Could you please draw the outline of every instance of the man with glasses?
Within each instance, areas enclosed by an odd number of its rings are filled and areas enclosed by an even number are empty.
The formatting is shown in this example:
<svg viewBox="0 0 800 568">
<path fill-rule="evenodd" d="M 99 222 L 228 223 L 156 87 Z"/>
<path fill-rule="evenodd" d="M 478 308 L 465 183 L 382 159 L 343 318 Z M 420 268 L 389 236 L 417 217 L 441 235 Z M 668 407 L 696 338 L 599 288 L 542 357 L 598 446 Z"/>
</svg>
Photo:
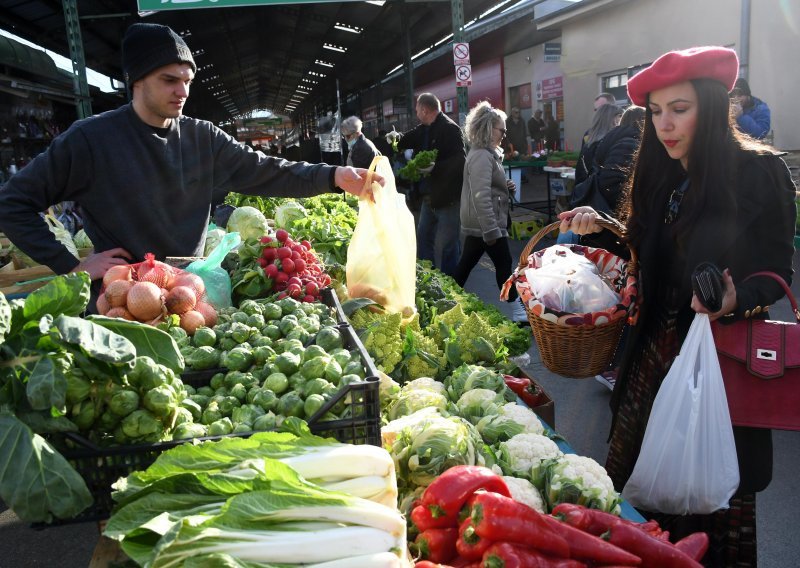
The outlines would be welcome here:
<svg viewBox="0 0 800 568">
<path fill-rule="evenodd" d="M 770 131 L 771 125 L 771 113 L 767 104 L 761 100 L 752 96 L 748 82 L 743 78 L 738 78 L 729 95 L 731 100 L 731 109 L 737 123 L 739 130 L 757 139 L 764 139 Z"/>
<path fill-rule="evenodd" d="M 398 142 L 399 151 L 410 149 L 416 153 L 423 150 L 438 150 L 435 164 L 430 174 L 419 182 L 418 190 L 422 199 L 417 229 L 417 256 L 421 259 L 431 260 L 441 271 L 451 276 L 460 256 L 460 222 L 459 213 L 466 149 L 462 129 L 441 111 L 441 103 L 433 93 L 422 93 L 417 97 L 416 114 L 420 124 L 402 135 Z M 437 241 L 441 249 L 441 260 L 436 263 L 435 254 Z"/>
</svg>

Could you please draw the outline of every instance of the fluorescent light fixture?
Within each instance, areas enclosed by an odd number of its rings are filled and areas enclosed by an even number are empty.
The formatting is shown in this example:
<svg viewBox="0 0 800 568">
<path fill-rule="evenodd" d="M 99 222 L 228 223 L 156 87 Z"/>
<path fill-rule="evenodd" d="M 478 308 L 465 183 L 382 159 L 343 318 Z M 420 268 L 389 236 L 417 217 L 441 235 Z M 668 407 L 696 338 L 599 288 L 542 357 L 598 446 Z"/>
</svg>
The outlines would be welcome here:
<svg viewBox="0 0 800 568">
<path fill-rule="evenodd" d="M 334 66 L 334 64 L 321 60 L 317 59 L 315 62 L 316 64 L 327 67 L 333 68 Z"/>
<path fill-rule="evenodd" d="M 329 50 L 338 52 L 343 53 L 347 51 L 347 48 L 344 48 L 333 44 L 325 43 L 324 43 L 322 47 Z"/>
<path fill-rule="evenodd" d="M 366 0 L 366 3 L 378 6 L 380 7 L 384 6 L 385 2 L 385 0 Z"/>
<path fill-rule="evenodd" d="M 417 58 L 430 51 L 432 49 L 429 47 L 425 49 L 412 56 L 411 59 L 414 60 Z"/>
<path fill-rule="evenodd" d="M 339 30 L 348 32 L 356 34 L 360 34 L 364 29 L 357 26 L 351 26 L 337 22 L 334 26 L 334 28 Z"/>
<path fill-rule="evenodd" d="M 300 89 L 296 89 L 296 92 L 304 95 L 308 95 L 309 93 L 308 91 L 304 91 Z"/>
<path fill-rule="evenodd" d="M 452 38 L 453 38 L 453 34 L 451 33 L 444 37 L 434 44 L 434 47 L 437 47 L 442 44 L 448 41 Z"/>
<path fill-rule="evenodd" d="M 390 75 L 399 70 L 405 65 L 403 64 L 399 64 L 401 65 L 398 65 L 387 73 L 387 76 Z"/>
</svg>

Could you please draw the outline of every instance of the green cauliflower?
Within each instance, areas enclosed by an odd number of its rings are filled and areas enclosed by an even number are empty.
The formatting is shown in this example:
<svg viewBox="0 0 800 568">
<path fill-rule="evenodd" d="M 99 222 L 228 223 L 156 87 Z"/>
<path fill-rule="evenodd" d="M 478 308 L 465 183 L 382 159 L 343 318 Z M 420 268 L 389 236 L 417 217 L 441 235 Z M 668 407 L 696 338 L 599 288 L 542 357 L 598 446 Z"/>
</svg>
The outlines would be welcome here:
<svg viewBox="0 0 800 568">
<path fill-rule="evenodd" d="M 589 457 L 572 454 L 566 454 L 547 461 L 546 468 L 544 494 L 547 504 L 550 510 L 560 503 L 573 503 L 619 515 L 621 511 L 621 499 L 605 469 L 598 463 Z"/>
<path fill-rule="evenodd" d="M 411 327 L 407 327 L 403 348 L 402 379 L 411 380 L 423 377 L 436 377 L 446 366 L 447 362 L 443 351 L 439 347 L 434 339 L 416 331 Z"/>
<path fill-rule="evenodd" d="M 402 339 L 400 333 L 402 318 L 401 314 L 375 314 L 364 309 L 359 309 L 351 317 L 351 323 L 356 329 L 361 330 L 360 335 L 365 347 L 374 360 L 379 369 L 390 375 L 403 358 L 402 349 Z"/>
</svg>

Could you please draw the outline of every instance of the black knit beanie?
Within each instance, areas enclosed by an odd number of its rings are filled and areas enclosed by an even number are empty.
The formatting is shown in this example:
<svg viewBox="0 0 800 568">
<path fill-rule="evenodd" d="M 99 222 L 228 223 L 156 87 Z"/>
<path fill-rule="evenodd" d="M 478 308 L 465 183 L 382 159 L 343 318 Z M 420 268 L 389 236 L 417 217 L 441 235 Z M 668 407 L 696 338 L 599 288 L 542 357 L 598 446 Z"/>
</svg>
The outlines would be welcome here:
<svg viewBox="0 0 800 568">
<path fill-rule="evenodd" d="M 738 78 L 735 83 L 734 90 L 738 90 L 741 94 L 747 96 L 751 96 L 751 92 L 750 87 L 746 79 L 742 78 Z"/>
<path fill-rule="evenodd" d="M 190 50 L 184 40 L 169 27 L 157 24 L 135 23 L 128 28 L 122 42 L 122 65 L 127 86 L 131 88 L 134 82 L 142 78 L 154 70 L 175 63 L 187 63 L 191 65 L 193 71 L 196 72 L 196 66 Z"/>
</svg>

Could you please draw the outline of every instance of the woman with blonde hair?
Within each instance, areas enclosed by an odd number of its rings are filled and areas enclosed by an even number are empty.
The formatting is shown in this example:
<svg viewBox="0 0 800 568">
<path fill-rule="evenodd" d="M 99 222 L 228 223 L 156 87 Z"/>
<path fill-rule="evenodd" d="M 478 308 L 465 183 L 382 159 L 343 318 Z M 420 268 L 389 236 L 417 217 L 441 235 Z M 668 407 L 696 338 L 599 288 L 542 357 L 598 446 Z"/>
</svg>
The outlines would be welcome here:
<svg viewBox="0 0 800 568">
<path fill-rule="evenodd" d="M 506 114 L 484 101 L 477 104 L 467 115 L 464 130 L 470 148 L 464 168 L 460 210 L 461 231 L 464 238 L 461 256 L 452 276 L 462 287 L 485 251 L 494 264 L 497 284 L 501 287 L 512 271 L 512 259 L 508 244 L 509 191 L 514 191 L 516 185 L 507 179 L 502 164 L 503 154 L 501 143 L 506 133 Z"/>
</svg>

